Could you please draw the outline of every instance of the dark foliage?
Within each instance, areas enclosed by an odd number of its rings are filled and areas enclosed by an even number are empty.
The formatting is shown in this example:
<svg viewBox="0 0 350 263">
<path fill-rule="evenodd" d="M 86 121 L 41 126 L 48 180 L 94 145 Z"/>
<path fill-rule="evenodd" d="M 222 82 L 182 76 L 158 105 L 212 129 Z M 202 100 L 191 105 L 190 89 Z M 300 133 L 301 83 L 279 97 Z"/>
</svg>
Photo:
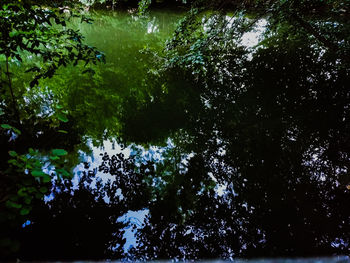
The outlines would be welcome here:
<svg viewBox="0 0 350 263">
<path fill-rule="evenodd" d="M 191 194 L 194 207 L 181 210 L 181 215 L 190 214 L 181 221 L 175 219 L 182 203 L 176 201 L 181 192 L 191 189 L 176 181 L 169 183 L 170 193 L 166 192 L 151 211 L 148 223 L 139 235 L 141 242 L 135 254 L 146 259 L 165 258 L 261 257 L 326 255 L 348 253 L 350 216 L 346 207 L 350 197 L 348 188 L 349 178 L 349 113 L 350 94 L 348 88 L 350 82 L 348 26 L 343 12 L 349 8 L 345 2 L 319 3 L 288 1 L 281 5 L 278 1 L 249 7 L 242 5 L 236 10 L 255 15 L 253 19 L 238 17 L 228 26 L 227 16 L 217 12 L 204 19 L 199 19 L 200 13 L 194 11 L 182 22 L 173 39 L 168 45 L 168 57 L 166 74 L 172 71 L 174 75 L 192 76 L 186 82 L 188 94 L 195 90 L 202 104 L 183 103 L 181 110 L 187 115 L 179 145 L 202 160 L 204 171 L 189 163 L 188 172 L 183 176 L 188 180 L 208 177 L 209 172 L 219 184 L 226 186 L 227 191 L 220 197 L 213 191 L 198 190 Z M 255 48 L 245 48 L 237 40 L 262 18 L 268 21 L 264 38 Z M 343 11 L 333 8 L 341 4 Z M 205 20 L 207 31 L 202 29 Z"/>
<path fill-rule="evenodd" d="M 121 154 L 109 156 L 105 153 L 102 158 L 102 163 L 98 169 L 89 170 L 89 163 L 86 164 L 78 185 L 73 185 L 72 181 L 67 180 L 56 185 L 52 193 L 54 199 L 46 203 L 36 204 L 29 218 L 31 223 L 23 228 L 19 235 L 22 245 L 18 257 L 23 260 L 54 260 L 58 259 L 65 260 L 96 260 L 110 258 L 119 259 L 125 257 L 123 247 L 125 243 L 124 230 L 127 224 L 117 219 L 130 210 L 139 210 L 147 206 L 150 194 L 144 180 L 153 175 L 151 163 L 144 164 L 141 168 L 137 168 L 134 157 L 126 158 Z M 97 170 L 102 173 L 107 173 L 113 177 L 104 183 L 100 176 L 96 176 Z"/>
</svg>

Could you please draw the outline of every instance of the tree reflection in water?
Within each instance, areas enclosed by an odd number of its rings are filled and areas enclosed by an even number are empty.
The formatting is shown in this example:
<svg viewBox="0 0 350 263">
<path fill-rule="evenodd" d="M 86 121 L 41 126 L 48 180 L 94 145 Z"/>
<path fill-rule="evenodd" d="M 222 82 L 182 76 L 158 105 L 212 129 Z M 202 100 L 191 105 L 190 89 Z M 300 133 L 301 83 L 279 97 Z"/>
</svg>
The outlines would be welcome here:
<svg viewBox="0 0 350 263">
<path fill-rule="evenodd" d="M 163 52 L 152 35 L 135 42 L 138 48 L 152 38 L 158 45 L 154 48 L 146 48 L 136 55 L 128 43 L 114 47 L 111 53 L 127 52 L 120 56 L 113 54 L 114 61 L 96 70 L 94 77 L 75 78 L 73 73 L 60 79 L 68 88 L 60 94 L 59 84 L 50 83 L 71 113 L 71 124 L 79 133 L 72 133 L 102 141 L 102 133 L 107 137 L 118 137 L 125 144 L 138 143 L 145 146 L 151 144 L 163 145 L 157 158 L 147 158 L 144 149 L 133 146 L 130 156 L 119 153 L 111 155 L 105 152 L 97 170 L 89 168 L 91 164 L 87 162 L 77 185 L 68 180 L 52 186 L 54 198 L 48 203 L 38 202 L 30 215 L 30 223 L 17 233 L 22 244 L 19 256 L 24 259 L 63 260 L 121 258 L 149 260 L 158 259 L 200 259 L 246 257 L 318 256 L 349 253 L 350 231 L 349 188 L 350 118 L 349 67 L 349 26 L 344 14 L 325 5 L 318 15 L 308 11 L 308 3 L 293 4 L 287 8 L 282 0 L 271 7 L 274 12 L 262 15 L 259 9 L 233 20 L 231 26 L 227 26 L 227 15 L 222 12 L 203 13 L 193 10 L 182 21 Z M 141 228 L 135 229 L 136 247 L 124 251 L 126 224 L 120 220 L 128 211 L 149 211 Z M 266 20 L 266 30 L 257 46 L 245 47 L 239 40 L 263 15 Z M 136 22 L 146 32 L 158 34 L 155 24 Z M 132 70 L 134 64 L 128 62 L 133 53 L 138 71 Z M 111 179 L 103 181 L 97 172 L 108 174 Z M 117 60 L 128 66 L 116 67 Z M 106 23 L 105 17 L 100 18 L 100 24 Z"/>
</svg>

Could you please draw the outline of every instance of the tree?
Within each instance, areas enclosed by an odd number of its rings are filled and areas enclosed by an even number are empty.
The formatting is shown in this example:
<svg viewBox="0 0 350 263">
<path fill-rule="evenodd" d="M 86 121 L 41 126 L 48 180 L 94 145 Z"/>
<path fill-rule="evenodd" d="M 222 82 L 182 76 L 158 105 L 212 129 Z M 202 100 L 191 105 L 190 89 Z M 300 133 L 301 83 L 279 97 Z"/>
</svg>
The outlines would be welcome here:
<svg viewBox="0 0 350 263">
<path fill-rule="evenodd" d="M 101 61 L 105 57 L 94 48 L 82 43 L 83 36 L 77 31 L 67 27 L 66 22 L 72 16 L 77 16 L 67 7 L 58 5 L 58 2 L 44 1 L 18 1 L 6 0 L 1 3 L 0 8 L 0 52 L 1 56 L 0 73 L 0 92 L 1 150 L 0 178 L 1 186 L 0 214 L 1 220 L 1 234 L 0 245 L 1 257 L 7 257 L 13 254 L 19 247 L 18 240 L 14 240 L 12 236 L 21 226 L 32 209 L 32 204 L 35 199 L 40 199 L 49 191 L 53 177 L 66 177 L 71 175 L 64 169 L 67 164 L 64 157 L 67 153 L 64 149 L 49 149 L 47 144 L 37 144 L 50 133 L 58 136 L 63 133 L 65 124 L 68 120 L 66 111 L 57 103 L 50 105 L 50 109 L 43 110 L 43 105 L 38 105 L 36 101 L 26 101 L 23 95 L 27 89 L 38 85 L 40 79 L 53 77 L 57 69 L 70 63 L 76 64 L 80 61 L 87 63 Z M 26 72 L 32 72 L 31 80 L 27 82 L 16 81 L 13 73 L 17 68 L 18 64 L 27 66 L 31 63 L 35 65 L 30 66 Z M 48 164 L 56 166 L 55 172 L 51 173 L 45 170 Z M 81 20 L 89 22 L 89 19 L 81 15 Z"/>
</svg>

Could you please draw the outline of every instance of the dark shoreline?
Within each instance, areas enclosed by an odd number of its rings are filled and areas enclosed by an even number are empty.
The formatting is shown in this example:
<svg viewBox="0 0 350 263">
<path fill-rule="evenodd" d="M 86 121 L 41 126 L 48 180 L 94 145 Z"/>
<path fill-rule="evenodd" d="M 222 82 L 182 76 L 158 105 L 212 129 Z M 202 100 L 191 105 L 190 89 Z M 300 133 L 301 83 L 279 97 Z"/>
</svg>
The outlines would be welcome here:
<svg viewBox="0 0 350 263">
<path fill-rule="evenodd" d="M 118 10 L 122 11 L 125 10 L 136 9 L 139 7 L 138 4 L 139 1 L 130 1 L 126 2 L 120 2 L 113 5 L 109 3 L 96 3 L 91 6 L 90 5 L 90 9 L 95 10 Z M 182 4 L 181 2 L 165 1 L 163 2 L 158 2 L 152 3 L 149 7 L 150 10 L 168 9 L 175 10 L 186 11 L 190 9 L 191 8 L 191 4 L 190 3 L 186 4 Z"/>
</svg>

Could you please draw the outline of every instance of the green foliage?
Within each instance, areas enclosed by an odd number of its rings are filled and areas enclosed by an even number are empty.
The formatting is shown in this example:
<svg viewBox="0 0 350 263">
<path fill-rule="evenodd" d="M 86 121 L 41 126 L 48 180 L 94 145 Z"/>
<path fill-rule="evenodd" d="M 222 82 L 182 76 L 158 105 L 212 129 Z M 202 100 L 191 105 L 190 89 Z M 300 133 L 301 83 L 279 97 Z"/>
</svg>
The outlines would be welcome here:
<svg viewBox="0 0 350 263">
<path fill-rule="evenodd" d="M 62 149 L 53 149 L 50 154 L 45 147 L 34 145 L 38 150 L 31 149 L 33 138 L 37 139 L 39 135 L 56 128 L 56 133 L 67 134 L 66 130 L 61 128 L 68 123 L 68 112 L 58 102 L 48 107 L 44 104 L 41 97 L 31 100 L 27 96 L 31 89 L 37 88 L 40 80 L 53 77 L 58 69 L 70 65 L 76 66 L 83 63 L 83 68 L 89 64 L 104 61 L 104 55 L 94 48 L 83 43 L 83 37 L 78 30 L 73 30 L 67 25 L 70 20 L 79 18 L 83 22 L 91 23 L 91 19 L 80 13 L 71 6 L 60 5 L 56 2 L 46 1 L 17 1 L 7 0 L 1 2 L 0 8 L 0 78 L 1 123 L 0 138 L 2 144 L 0 172 L 1 195 L 0 202 L 0 229 L 3 237 L 11 237 L 11 231 L 17 231 L 30 213 L 33 207 L 34 200 L 41 200 L 51 190 L 51 183 L 53 179 L 69 178 L 71 174 L 66 168 L 67 162 L 65 156 L 69 153 Z M 4 238 L 4 246 L 0 245 L 0 251 L 1 257 L 6 257 L 18 249 L 18 244 L 15 240 Z M 43 96 L 51 96 L 48 90 Z M 12 244 L 12 248 L 8 249 Z"/>
<path fill-rule="evenodd" d="M 67 155 L 67 152 L 65 150 L 61 149 L 54 149 L 53 148 L 52 153 L 54 156 L 55 157 Z"/>
<path fill-rule="evenodd" d="M 91 6 L 97 8 L 106 8 L 119 9 L 130 8 L 130 7 L 134 8 L 138 7 L 138 11 L 139 15 L 145 15 L 147 10 L 148 10 L 152 7 L 156 7 L 159 6 L 163 7 L 174 6 L 174 5 L 183 7 L 184 6 L 189 5 L 194 1 L 190 0 L 79 0 L 82 4 L 91 7 Z"/>
<path fill-rule="evenodd" d="M 140 15 L 141 15 L 145 14 L 146 11 L 149 7 L 152 1 L 153 0 L 141 0 L 140 2 L 139 0 L 138 7 L 138 11 Z"/>
<path fill-rule="evenodd" d="M 82 43 L 83 36 L 78 31 L 68 28 L 66 24 L 70 18 L 64 13 L 65 9 L 59 9 L 59 14 L 54 10 L 41 8 L 35 5 L 22 4 L 20 3 L 5 3 L 1 5 L 0 16 L 5 21 L 1 25 L 0 52 L 8 58 L 14 58 L 21 62 L 22 58 L 23 52 L 28 52 L 43 60 L 41 67 L 35 66 L 28 69 L 27 72 L 36 72 L 34 79 L 30 84 L 31 87 L 38 85 L 38 79 L 52 77 L 57 69 L 70 63 L 76 64 L 80 61 L 88 62 L 103 60 L 103 55 L 93 48 Z"/>
</svg>

